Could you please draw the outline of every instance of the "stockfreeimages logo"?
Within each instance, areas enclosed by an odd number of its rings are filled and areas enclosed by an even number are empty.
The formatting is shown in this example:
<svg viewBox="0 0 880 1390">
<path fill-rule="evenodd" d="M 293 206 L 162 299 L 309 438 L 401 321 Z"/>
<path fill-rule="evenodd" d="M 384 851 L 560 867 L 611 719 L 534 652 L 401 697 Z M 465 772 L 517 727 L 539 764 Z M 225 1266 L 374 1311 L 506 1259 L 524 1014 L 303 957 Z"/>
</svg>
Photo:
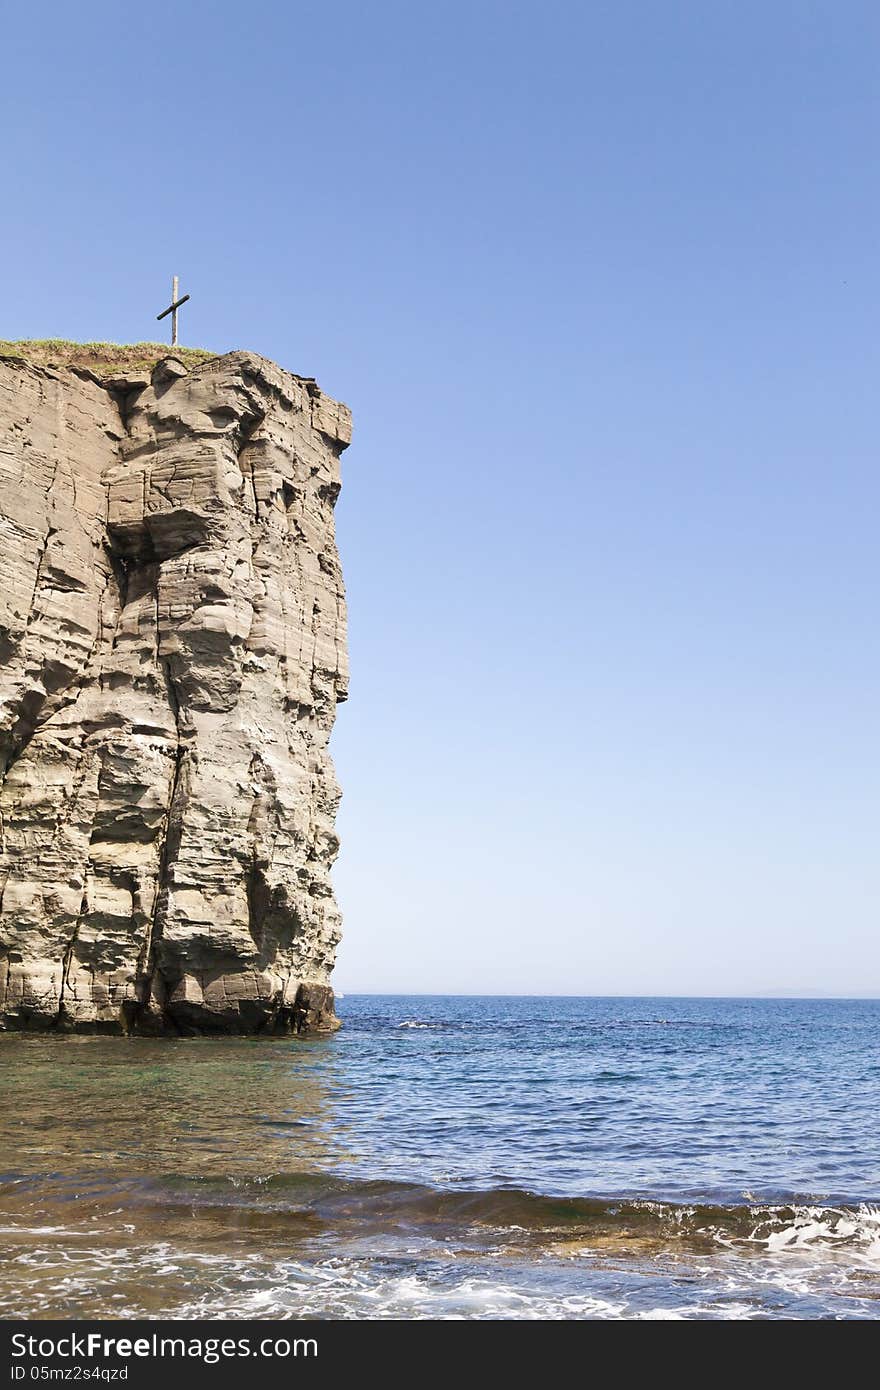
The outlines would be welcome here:
<svg viewBox="0 0 880 1390">
<path fill-rule="evenodd" d="M 55 1338 L 16 1333 L 11 1337 L 12 1357 L 18 1361 L 79 1360 L 101 1360 L 164 1359 L 197 1360 L 210 1365 L 225 1359 L 260 1358 L 318 1357 L 318 1344 L 315 1338 L 264 1338 L 254 1341 L 250 1338 L 165 1337 L 158 1334 L 140 1337 L 110 1337 L 98 1332 L 64 1334 Z M 29 1374 L 26 1364 L 15 1364 L 12 1379 L 23 1379 Z"/>
</svg>

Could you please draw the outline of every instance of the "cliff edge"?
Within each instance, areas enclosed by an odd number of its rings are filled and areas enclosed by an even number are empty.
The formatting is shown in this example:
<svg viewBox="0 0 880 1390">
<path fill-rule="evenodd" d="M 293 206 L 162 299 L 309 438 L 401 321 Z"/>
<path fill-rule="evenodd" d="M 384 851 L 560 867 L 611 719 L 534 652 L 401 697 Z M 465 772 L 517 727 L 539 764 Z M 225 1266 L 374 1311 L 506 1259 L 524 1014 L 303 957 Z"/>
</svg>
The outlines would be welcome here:
<svg viewBox="0 0 880 1390">
<path fill-rule="evenodd" d="M 193 360 L 168 355 L 146 369 L 102 374 L 88 366 L 43 366 L 9 355 L 0 360 L 0 1028 L 153 1033 L 331 1031 L 336 1025 L 330 981 L 340 921 L 328 874 L 339 847 L 333 823 L 340 796 L 327 747 L 337 705 L 347 694 L 344 591 L 332 524 L 341 453 L 350 440 L 350 413 L 315 386 L 251 352 Z"/>
</svg>

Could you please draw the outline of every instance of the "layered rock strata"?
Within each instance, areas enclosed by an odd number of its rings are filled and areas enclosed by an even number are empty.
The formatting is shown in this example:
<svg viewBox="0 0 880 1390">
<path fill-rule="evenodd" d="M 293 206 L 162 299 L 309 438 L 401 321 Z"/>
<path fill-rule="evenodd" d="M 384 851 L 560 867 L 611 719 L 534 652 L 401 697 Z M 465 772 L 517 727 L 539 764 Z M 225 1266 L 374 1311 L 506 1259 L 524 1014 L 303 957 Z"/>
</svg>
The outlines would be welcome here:
<svg viewBox="0 0 880 1390">
<path fill-rule="evenodd" d="M 333 821 L 340 796 L 327 747 L 336 709 L 347 689 L 344 591 L 332 524 L 341 453 L 350 440 L 350 413 L 308 382 L 251 353 L 234 352 L 188 369 L 172 356 L 142 373 L 102 380 L 87 370 L 39 368 L 18 359 L 0 365 L 0 1027 L 124 1032 L 327 1031 L 336 1026 L 330 980 L 340 921 L 328 874 L 339 847 Z"/>
</svg>

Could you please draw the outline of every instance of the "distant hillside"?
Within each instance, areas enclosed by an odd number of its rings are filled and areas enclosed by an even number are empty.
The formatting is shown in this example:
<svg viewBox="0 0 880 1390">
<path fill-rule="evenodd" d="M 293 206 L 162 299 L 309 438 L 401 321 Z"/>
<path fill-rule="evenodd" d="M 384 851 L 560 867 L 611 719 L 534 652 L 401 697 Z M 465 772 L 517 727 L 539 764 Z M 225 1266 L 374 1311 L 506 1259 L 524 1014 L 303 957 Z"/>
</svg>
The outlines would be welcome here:
<svg viewBox="0 0 880 1390">
<path fill-rule="evenodd" d="M 159 359 L 174 354 L 189 368 L 218 354 L 205 349 L 180 347 L 171 348 L 168 344 L 144 342 L 126 345 L 105 342 L 77 343 L 65 340 L 38 340 L 0 341 L 0 358 L 20 358 L 39 366 L 84 366 L 101 375 L 112 375 L 119 372 L 151 368 Z"/>
</svg>

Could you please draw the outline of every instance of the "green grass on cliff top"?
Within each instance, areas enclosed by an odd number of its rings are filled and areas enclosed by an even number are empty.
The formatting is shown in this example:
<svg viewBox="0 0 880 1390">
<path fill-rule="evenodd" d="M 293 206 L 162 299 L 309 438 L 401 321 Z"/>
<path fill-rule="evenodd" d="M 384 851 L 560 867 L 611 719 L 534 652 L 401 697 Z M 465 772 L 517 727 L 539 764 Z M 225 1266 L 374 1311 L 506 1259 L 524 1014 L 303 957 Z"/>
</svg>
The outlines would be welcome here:
<svg viewBox="0 0 880 1390">
<path fill-rule="evenodd" d="M 173 353 L 189 368 L 218 354 L 202 348 L 171 347 L 167 344 L 144 342 L 127 345 L 103 342 L 77 343 L 65 340 L 38 340 L 0 341 L 0 358 L 20 358 L 38 366 L 84 366 L 99 375 L 112 375 L 116 373 L 152 368 L 158 360 Z"/>
</svg>

